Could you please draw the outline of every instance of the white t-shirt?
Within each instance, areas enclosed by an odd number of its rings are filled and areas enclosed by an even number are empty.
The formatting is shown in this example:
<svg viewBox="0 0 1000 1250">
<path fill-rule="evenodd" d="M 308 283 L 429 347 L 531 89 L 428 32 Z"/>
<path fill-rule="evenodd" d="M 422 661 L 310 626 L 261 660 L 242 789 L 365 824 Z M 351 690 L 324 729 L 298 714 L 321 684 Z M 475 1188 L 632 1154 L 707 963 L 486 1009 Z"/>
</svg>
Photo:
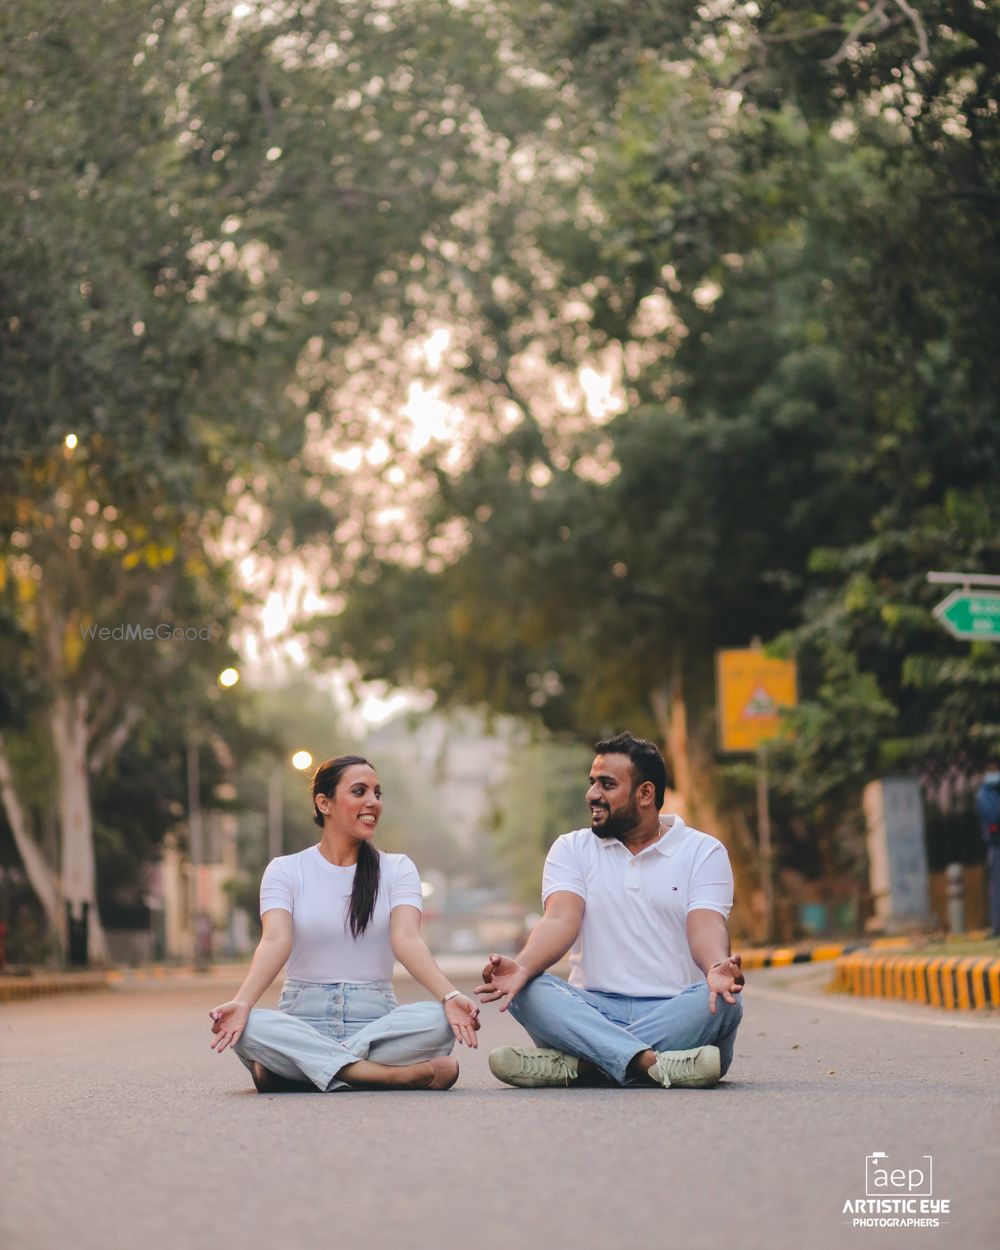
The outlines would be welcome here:
<svg viewBox="0 0 1000 1250">
<path fill-rule="evenodd" d="M 315 982 L 341 982 L 360 983 L 391 979 L 394 965 L 390 936 L 390 913 L 395 907 L 406 904 L 422 909 L 420 877 L 414 864 L 406 855 L 380 852 L 380 884 L 371 923 L 359 940 L 352 937 L 348 923 L 349 905 L 356 868 L 332 865 L 315 845 L 299 853 L 276 858 L 269 863 L 262 877 L 260 896 L 261 915 L 274 907 L 289 911 L 293 918 L 293 946 L 286 968 L 286 977 Z"/>
<path fill-rule="evenodd" d="M 550 849 L 543 872 L 543 901 L 556 891 L 571 891 L 586 902 L 580 935 L 570 954 L 570 984 L 586 989 L 643 997 L 673 997 L 705 976 L 691 956 L 686 933 L 687 912 L 705 907 L 728 918 L 733 902 L 733 875 L 726 848 L 716 838 L 688 827 L 678 815 L 660 817 L 664 832 L 660 839 L 635 856 L 617 839 L 601 839 L 587 827 L 558 837 Z"/>
</svg>

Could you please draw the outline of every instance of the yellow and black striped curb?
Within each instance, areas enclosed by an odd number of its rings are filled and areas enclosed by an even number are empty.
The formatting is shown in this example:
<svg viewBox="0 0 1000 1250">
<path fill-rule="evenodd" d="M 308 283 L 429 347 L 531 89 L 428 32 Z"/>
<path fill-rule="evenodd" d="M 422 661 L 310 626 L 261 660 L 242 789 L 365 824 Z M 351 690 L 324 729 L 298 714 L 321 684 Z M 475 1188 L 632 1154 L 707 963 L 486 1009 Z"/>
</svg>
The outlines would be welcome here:
<svg viewBox="0 0 1000 1250">
<path fill-rule="evenodd" d="M 855 952 L 837 960 L 831 989 L 863 996 L 918 1002 L 951 1010 L 979 1009 L 1000 1007 L 1000 958 L 994 955 L 950 956 L 900 955 L 879 955 L 868 952 Z"/>
<path fill-rule="evenodd" d="M 26 1000 L 68 993 L 88 992 L 108 988 L 109 983 L 105 972 L 96 973 L 36 975 L 28 976 L 0 976 L 0 1003 Z"/>
<path fill-rule="evenodd" d="M 69 993 L 90 992 L 103 989 L 147 983 L 166 983 L 191 979 L 218 978 L 237 979 L 243 969 L 242 965 L 219 964 L 200 968 L 193 965 L 156 965 L 133 968 L 119 968 L 74 972 L 33 973 L 26 975 L 0 975 L 0 1003 L 28 1000 Z"/>
<path fill-rule="evenodd" d="M 117 968 L 106 971 L 104 975 L 109 985 L 125 985 L 152 982 L 164 982 L 190 979 L 217 978 L 242 979 L 246 969 L 246 963 L 239 964 L 220 963 L 201 965 L 153 965 L 130 968 Z"/>
<path fill-rule="evenodd" d="M 786 966 L 810 962 L 834 960 L 850 952 L 867 948 L 867 944 L 858 943 L 854 944 L 830 943 L 807 948 L 799 947 L 784 947 L 744 950 L 739 951 L 744 969 L 756 969 Z"/>
<path fill-rule="evenodd" d="M 245 975 L 247 964 L 246 960 L 238 962 L 220 962 L 207 965 L 185 964 L 157 964 L 134 967 L 122 967 L 73 972 L 34 972 L 23 975 L 0 974 L 0 1003 L 26 1000 L 74 992 L 84 992 L 107 988 L 129 988 L 147 985 L 161 985 L 231 981 L 235 987 Z M 453 978 L 480 979 L 485 956 L 470 957 L 445 955 L 437 959 L 445 974 Z M 413 979 L 398 964 L 394 970 L 394 980 Z"/>
</svg>

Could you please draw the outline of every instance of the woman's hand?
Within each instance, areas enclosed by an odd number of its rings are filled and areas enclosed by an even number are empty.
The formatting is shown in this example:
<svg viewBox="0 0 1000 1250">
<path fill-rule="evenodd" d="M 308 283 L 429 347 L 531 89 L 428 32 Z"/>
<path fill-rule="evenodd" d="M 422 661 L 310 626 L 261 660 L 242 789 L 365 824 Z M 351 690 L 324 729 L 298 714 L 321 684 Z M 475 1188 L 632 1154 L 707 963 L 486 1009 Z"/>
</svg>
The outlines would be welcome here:
<svg viewBox="0 0 1000 1250">
<path fill-rule="evenodd" d="M 472 1048 L 476 1048 L 479 1044 L 475 1034 L 481 1027 L 479 1016 L 480 1009 L 478 1005 L 463 994 L 452 998 L 444 1005 L 445 1013 L 456 1039 Z"/>
<path fill-rule="evenodd" d="M 209 1013 L 212 1023 L 211 1029 L 215 1037 L 211 1044 L 212 1048 L 220 1054 L 229 1046 L 235 1045 L 244 1031 L 250 1011 L 249 1005 L 239 1000 L 233 1000 L 212 1009 Z"/>
</svg>

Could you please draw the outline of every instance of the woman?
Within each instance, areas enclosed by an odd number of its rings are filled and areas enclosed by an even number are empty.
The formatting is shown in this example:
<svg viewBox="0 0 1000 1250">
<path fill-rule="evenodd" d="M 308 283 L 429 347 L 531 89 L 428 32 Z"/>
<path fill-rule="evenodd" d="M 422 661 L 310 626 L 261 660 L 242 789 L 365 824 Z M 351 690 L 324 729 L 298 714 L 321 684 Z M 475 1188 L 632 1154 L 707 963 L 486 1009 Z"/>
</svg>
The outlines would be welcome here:
<svg viewBox="0 0 1000 1250">
<path fill-rule="evenodd" d="M 312 781 L 314 820 L 323 830 L 319 843 L 297 854 L 277 858 L 268 865 L 261 884 L 262 937 L 236 998 L 210 1011 L 217 1054 L 231 1046 L 250 1071 L 258 1092 L 317 1088 L 322 1091 L 356 1088 L 448 1089 L 458 1078 L 458 1062 L 449 1055 L 456 1040 L 475 1048 L 479 1006 L 451 985 L 430 953 L 420 929 L 422 899 L 418 872 L 407 855 L 378 852 L 371 845 L 382 809 L 382 793 L 374 767 L 360 756 L 346 755 L 322 763 Z M 394 956 L 439 1001 L 398 1005 L 391 983 Z M 286 976 L 277 1011 L 252 1009 L 286 961 Z"/>
</svg>

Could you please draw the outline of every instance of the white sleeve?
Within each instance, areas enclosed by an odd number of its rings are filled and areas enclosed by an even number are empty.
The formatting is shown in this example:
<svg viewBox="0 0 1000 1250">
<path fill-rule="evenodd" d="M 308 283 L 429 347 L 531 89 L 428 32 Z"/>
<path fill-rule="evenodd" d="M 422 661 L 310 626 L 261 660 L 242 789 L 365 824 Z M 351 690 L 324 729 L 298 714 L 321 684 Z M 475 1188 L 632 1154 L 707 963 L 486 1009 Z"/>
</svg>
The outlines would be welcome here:
<svg viewBox="0 0 1000 1250">
<path fill-rule="evenodd" d="M 552 845 L 547 855 L 543 871 L 542 894 L 543 904 L 554 892 L 567 891 L 576 894 L 585 900 L 587 896 L 585 879 L 574 850 L 566 836 L 560 836 Z"/>
<path fill-rule="evenodd" d="M 724 846 L 717 840 L 695 866 L 690 880 L 687 910 L 706 909 L 715 911 L 728 918 L 733 904 L 734 890 L 734 879 L 728 855 Z"/>
<path fill-rule="evenodd" d="M 266 911 L 273 909 L 282 909 L 294 914 L 293 891 L 286 863 L 282 858 L 276 858 L 269 863 L 263 874 L 260 891 L 260 912 L 262 917 Z"/>
<path fill-rule="evenodd" d="M 399 855 L 396 859 L 395 870 L 389 886 L 389 903 L 390 911 L 400 905 L 408 905 L 415 906 L 422 911 L 422 893 L 419 873 L 413 861 L 407 855 Z"/>
</svg>

